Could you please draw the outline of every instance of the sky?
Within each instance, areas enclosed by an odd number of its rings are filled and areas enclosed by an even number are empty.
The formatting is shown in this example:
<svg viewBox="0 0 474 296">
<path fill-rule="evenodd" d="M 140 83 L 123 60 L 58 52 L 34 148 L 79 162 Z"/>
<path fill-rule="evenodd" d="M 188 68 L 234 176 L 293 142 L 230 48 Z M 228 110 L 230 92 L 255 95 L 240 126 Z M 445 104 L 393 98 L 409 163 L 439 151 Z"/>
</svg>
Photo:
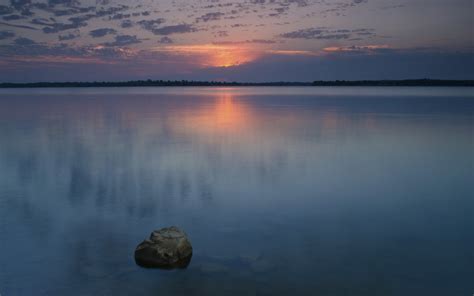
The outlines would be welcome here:
<svg viewBox="0 0 474 296">
<path fill-rule="evenodd" d="M 439 79 L 474 79 L 474 0 L 215 0 L 138 0 L 134 1 L 114 0 L 0 0 L 0 82 L 75 81 L 115 81 L 143 79 L 241 81 L 255 82 L 270 81 L 291 81 L 430 78 Z"/>
</svg>

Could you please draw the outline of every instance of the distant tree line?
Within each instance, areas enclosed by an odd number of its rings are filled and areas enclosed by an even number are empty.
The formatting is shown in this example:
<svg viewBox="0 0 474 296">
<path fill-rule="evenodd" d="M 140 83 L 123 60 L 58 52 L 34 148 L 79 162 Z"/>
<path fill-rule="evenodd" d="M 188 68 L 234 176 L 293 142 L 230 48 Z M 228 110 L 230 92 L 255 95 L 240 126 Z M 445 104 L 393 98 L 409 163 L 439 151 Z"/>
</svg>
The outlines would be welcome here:
<svg viewBox="0 0 474 296">
<path fill-rule="evenodd" d="M 200 81 L 186 80 L 152 80 L 142 80 L 115 82 L 46 82 L 24 83 L 0 83 L 0 88 L 47 88 L 70 87 L 144 87 L 195 86 L 202 86 L 219 87 L 230 86 L 234 87 L 243 86 L 470 86 L 474 86 L 474 80 L 442 80 L 424 79 L 402 80 L 367 80 L 355 81 L 345 80 L 325 81 L 303 82 L 263 82 L 259 83 L 243 82 Z"/>
<path fill-rule="evenodd" d="M 349 81 L 344 80 L 328 81 L 315 81 L 311 84 L 314 86 L 474 86 L 474 80 L 446 80 L 424 79 L 413 79 L 409 80 L 371 80 Z"/>
</svg>

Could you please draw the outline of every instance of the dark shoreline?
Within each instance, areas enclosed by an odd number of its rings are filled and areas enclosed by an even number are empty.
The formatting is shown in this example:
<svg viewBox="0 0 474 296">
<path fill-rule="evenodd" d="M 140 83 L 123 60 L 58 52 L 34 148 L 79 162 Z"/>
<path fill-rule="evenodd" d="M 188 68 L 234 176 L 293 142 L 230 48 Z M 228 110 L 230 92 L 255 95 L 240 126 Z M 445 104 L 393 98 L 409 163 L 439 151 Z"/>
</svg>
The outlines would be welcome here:
<svg viewBox="0 0 474 296">
<path fill-rule="evenodd" d="M 281 87 L 296 86 L 353 86 L 388 87 L 393 86 L 416 87 L 424 86 L 435 87 L 474 87 L 474 80 L 446 80 L 424 79 L 412 79 L 410 80 L 370 80 L 348 81 L 344 80 L 328 81 L 300 82 L 264 82 L 260 83 L 240 82 L 197 81 L 179 80 L 169 81 L 171 80 L 144 80 L 113 82 L 44 82 L 26 83 L 0 83 L 0 88 L 51 88 L 74 87 L 200 87 L 204 86 L 209 87 L 220 87 L 273 86 L 283 86 Z"/>
</svg>

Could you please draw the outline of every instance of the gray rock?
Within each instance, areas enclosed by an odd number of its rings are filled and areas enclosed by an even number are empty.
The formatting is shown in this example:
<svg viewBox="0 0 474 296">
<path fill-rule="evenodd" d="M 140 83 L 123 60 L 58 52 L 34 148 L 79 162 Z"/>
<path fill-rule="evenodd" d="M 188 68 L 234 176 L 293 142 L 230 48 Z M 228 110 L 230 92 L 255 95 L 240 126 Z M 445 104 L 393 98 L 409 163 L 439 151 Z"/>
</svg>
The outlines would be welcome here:
<svg viewBox="0 0 474 296">
<path fill-rule="evenodd" d="M 138 265 L 143 267 L 172 269 L 173 268 L 186 268 L 190 261 L 192 256 L 192 247 L 185 233 L 177 227 L 171 226 L 173 227 L 163 228 L 152 232 L 149 239 L 147 239 L 138 245 L 135 251 L 135 260 Z"/>
</svg>

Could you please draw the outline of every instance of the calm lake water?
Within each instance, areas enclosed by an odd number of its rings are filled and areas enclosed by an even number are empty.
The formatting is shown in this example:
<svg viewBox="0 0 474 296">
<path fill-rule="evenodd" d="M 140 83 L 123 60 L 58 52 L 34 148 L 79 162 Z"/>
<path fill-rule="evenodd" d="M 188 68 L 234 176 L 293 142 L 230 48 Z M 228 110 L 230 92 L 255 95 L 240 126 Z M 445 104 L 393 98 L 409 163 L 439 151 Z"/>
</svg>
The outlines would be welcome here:
<svg viewBox="0 0 474 296">
<path fill-rule="evenodd" d="M 474 88 L 263 88 L 145 88 L 0 90 L 0 295 L 418 295 L 473 295 L 474 284 Z M 193 245 L 194 255 L 188 269 L 168 271 L 145 269 L 135 266 L 133 250 L 152 230 L 176 224 L 187 232 Z"/>
</svg>

